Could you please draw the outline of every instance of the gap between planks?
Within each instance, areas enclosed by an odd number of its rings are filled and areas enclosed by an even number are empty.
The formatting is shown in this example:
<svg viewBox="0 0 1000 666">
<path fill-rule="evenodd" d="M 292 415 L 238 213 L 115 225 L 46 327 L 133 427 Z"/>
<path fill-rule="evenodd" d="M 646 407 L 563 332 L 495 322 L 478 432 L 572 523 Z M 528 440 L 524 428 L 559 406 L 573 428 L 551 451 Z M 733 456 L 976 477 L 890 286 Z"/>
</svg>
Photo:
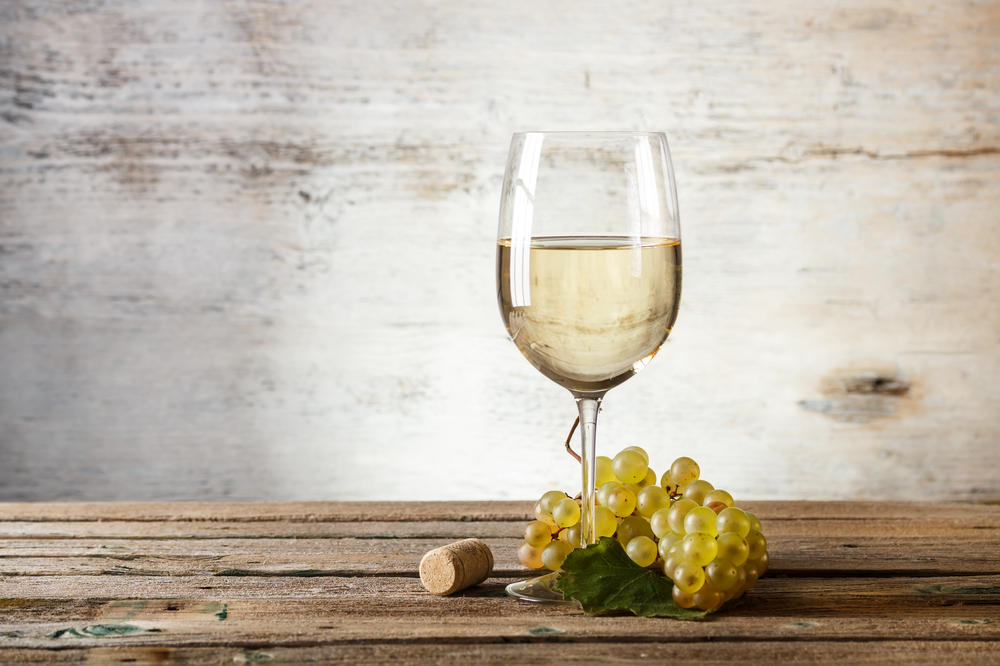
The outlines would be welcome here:
<svg viewBox="0 0 1000 666">
<path fill-rule="evenodd" d="M 526 501 L 486 501 L 479 502 L 137 502 L 13 503 L 0 503 L 0 522 L 89 522 L 112 521 L 147 522 L 278 522 L 298 523 L 325 522 L 417 522 L 440 521 L 477 522 L 487 521 L 504 522 L 531 520 L 533 503 Z M 934 517 L 941 518 L 969 519 L 973 516 L 1000 520 L 1000 506 L 989 504 L 945 503 L 865 502 L 744 501 L 740 506 L 770 520 L 833 519 L 865 522 L 873 520 L 922 520 Z"/>
</svg>

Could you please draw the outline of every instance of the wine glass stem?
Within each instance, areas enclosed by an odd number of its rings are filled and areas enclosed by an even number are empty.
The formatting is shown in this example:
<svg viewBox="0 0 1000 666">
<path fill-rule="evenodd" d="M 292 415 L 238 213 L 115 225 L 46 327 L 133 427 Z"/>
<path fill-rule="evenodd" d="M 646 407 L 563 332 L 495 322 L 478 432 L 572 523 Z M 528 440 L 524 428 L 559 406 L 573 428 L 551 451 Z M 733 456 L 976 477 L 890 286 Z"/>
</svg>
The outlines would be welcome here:
<svg viewBox="0 0 1000 666">
<path fill-rule="evenodd" d="M 581 505 L 581 539 L 587 544 L 597 543 L 595 515 L 596 451 L 596 437 L 597 419 L 600 405 L 603 395 L 595 397 L 586 397 L 576 396 L 580 419 L 582 484 Z"/>
</svg>

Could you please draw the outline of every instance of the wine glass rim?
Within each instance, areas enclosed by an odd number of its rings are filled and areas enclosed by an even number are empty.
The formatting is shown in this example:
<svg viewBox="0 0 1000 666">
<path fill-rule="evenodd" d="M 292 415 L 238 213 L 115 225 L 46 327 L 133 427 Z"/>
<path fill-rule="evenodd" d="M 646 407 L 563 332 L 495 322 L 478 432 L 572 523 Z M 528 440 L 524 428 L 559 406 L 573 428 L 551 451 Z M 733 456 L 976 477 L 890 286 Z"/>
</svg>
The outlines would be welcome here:
<svg viewBox="0 0 1000 666">
<path fill-rule="evenodd" d="M 665 132 L 650 131 L 612 130 L 559 130 L 555 131 L 535 130 L 514 132 L 513 137 L 524 136 L 533 134 L 556 135 L 597 136 L 666 136 Z"/>
</svg>

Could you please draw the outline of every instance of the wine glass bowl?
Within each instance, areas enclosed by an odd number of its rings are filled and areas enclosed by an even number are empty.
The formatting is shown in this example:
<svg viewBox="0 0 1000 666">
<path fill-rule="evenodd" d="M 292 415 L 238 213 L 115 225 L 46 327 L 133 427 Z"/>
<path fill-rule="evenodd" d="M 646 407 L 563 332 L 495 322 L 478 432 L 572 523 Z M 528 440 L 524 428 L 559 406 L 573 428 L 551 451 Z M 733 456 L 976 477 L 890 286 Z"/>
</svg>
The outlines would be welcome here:
<svg viewBox="0 0 1000 666">
<path fill-rule="evenodd" d="M 514 134 L 507 162 L 501 201 L 498 232 L 497 269 L 498 300 L 504 324 L 519 350 L 542 374 L 572 392 L 580 412 L 583 485 L 580 528 L 586 543 L 595 543 L 594 514 L 596 421 L 603 394 L 643 369 L 655 355 L 671 331 L 677 316 L 681 286 L 681 247 L 676 188 L 665 134 L 645 132 L 527 132 Z M 527 590 L 517 583 L 507 589 L 513 594 L 539 600 L 529 582 Z"/>
</svg>

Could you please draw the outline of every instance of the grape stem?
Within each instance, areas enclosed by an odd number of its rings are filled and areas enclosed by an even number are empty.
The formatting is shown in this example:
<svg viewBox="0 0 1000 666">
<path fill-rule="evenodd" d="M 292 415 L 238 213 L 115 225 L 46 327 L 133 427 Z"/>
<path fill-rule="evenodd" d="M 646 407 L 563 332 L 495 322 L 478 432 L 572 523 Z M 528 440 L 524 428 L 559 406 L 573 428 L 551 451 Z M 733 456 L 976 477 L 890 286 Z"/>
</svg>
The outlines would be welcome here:
<svg viewBox="0 0 1000 666">
<path fill-rule="evenodd" d="M 566 451 L 575 459 L 582 464 L 582 459 L 571 447 L 572 438 L 579 424 L 580 418 L 577 416 L 572 426 L 568 436 L 565 442 Z"/>
</svg>

